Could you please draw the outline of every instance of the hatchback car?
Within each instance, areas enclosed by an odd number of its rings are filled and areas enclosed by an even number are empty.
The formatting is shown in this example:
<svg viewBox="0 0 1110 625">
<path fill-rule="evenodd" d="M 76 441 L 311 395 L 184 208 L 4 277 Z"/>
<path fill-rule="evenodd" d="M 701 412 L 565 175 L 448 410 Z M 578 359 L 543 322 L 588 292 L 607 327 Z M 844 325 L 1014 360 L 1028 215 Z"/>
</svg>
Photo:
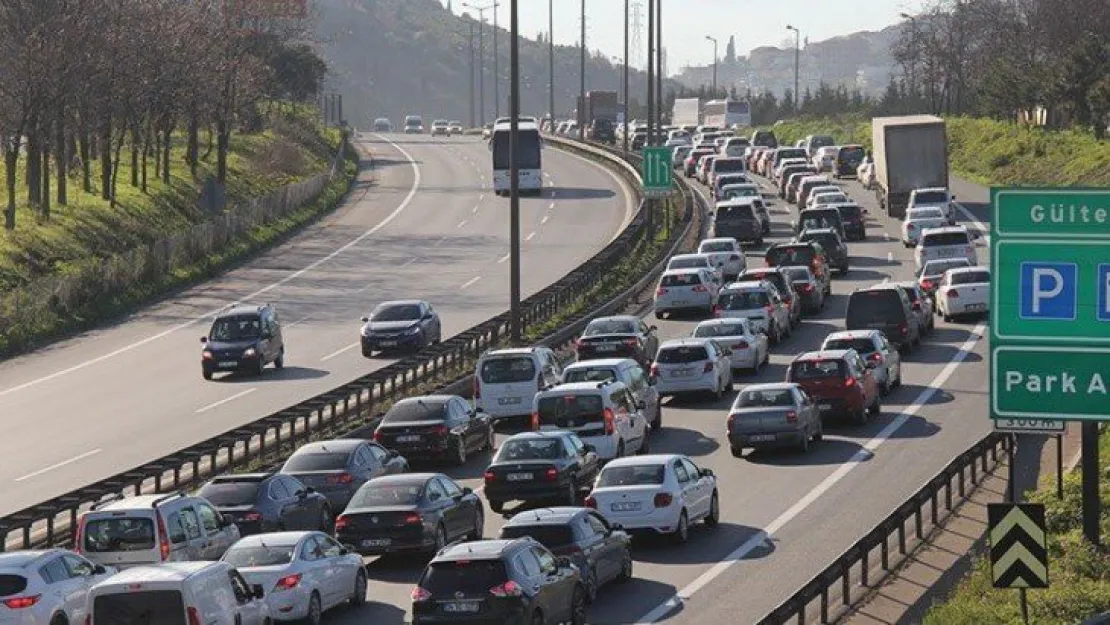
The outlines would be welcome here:
<svg viewBox="0 0 1110 625">
<path fill-rule="evenodd" d="M 533 428 L 540 431 L 561 430 L 573 432 L 585 443 L 592 446 L 601 460 L 605 461 L 631 453 L 644 453 L 649 447 L 650 426 L 643 412 L 648 406 L 639 402 L 622 382 L 611 380 L 564 383 L 535 395 L 533 411 Z"/>
<path fill-rule="evenodd" d="M 223 310 L 215 318 L 207 336 L 201 338 L 202 348 L 202 377 L 210 381 L 216 372 L 246 372 L 261 375 L 266 365 L 272 362 L 277 369 L 283 368 L 285 347 L 281 323 L 275 308 L 271 304 L 261 305 L 238 305 Z"/>
<path fill-rule="evenodd" d="M 640 411 L 650 424 L 652 432 L 657 432 L 662 427 L 663 411 L 661 399 L 653 380 L 649 378 L 648 369 L 628 357 L 584 361 L 569 365 L 563 372 L 563 382 L 586 382 L 619 381 L 631 392 L 637 405 L 645 406 Z"/>
<path fill-rule="evenodd" d="M 942 210 L 934 207 L 908 209 L 901 224 L 901 240 L 906 248 L 916 247 L 920 235 L 927 229 L 941 228 L 947 225 L 947 219 Z"/>
<path fill-rule="evenodd" d="M 952 259 L 928 261 L 917 273 L 917 280 L 923 291 L 927 296 L 935 302 L 935 298 L 936 291 L 946 271 L 954 268 L 969 267 L 974 266 L 965 258 L 956 258 Z"/>
<path fill-rule="evenodd" d="M 834 229 L 842 239 L 846 239 L 846 232 L 840 211 L 833 206 L 818 207 L 808 208 L 800 212 L 797 221 L 793 222 L 793 228 L 796 236 L 805 230 L 816 229 Z"/>
<path fill-rule="evenodd" d="M 863 361 L 853 349 L 810 352 L 801 354 L 792 361 L 787 372 L 786 381 L 799 384 L 817 404 L 822 416 L 845 416 L 860 424 L 865 423 L 869 414 L 876 417 L 881 411 L 880 389 L 872 370 L 875 364 Z"/>
<path fill-rule="evenodd" d="M 749 242 L 758 246 L 762 245 L 765 236 L 763 221 L 759 214 L 756 204 L 762 203 L 762 199 L 757 197 L 739 197 L 734 199 L 725 200 L 717 203 L 714 209 L 710 231 L 710 236 L 714 238 L 730 237 L 740 242 Z"/>
<path fill-rule="evenodd" d="M 327 532 L 332 531 L 334 515 L 326 497 L 302 483 L 295 477 L 278 473 L 248 473 L 216 476 L 202 487 L 197 494 L 206 499 L 227 519 L 234 523 L 242 536 L 282 530 L 317 530 Z"/>
<path fill-rule="evenodd" d="M 394 126 L 388 118 L 376 118 L 373 122 L 373 130 L 376 132 L 393 132 Z"/>
<path fill-rule="evenodd" d="M 732 455 L 739 458 L 746 448 L 793 446 L 803 453 L 809 451 L 811 442 L 818 443 L 823 439 L 823 426 L 820 411 L 815 403 L 800 385 L 792 383 L 752 384 L 738 394 L 731 407 L 726 423 L 726 429 Z"/>
<path fill-rule="evenodd" d="M 560 499 L 565 505 L 577 505 L 582 492 L 588 490 L 602 463 L 593 447 L 584 443 L 573 431 L 551 431 L 527 432 L 514 435 L 504 441 L 484 473 L 484 493 L 493 512 L 501 513 L 507 501 L 540 502 Z"/>
<path fill-rule="evenodd" d="M 610 463 L 601 471 L 586 502 L 587 506 L 596 510 L 610 523 L 618 523 L 628 532 L 670 535 L 679 543 L 685 543 L 689 538 L 689 526 L 703 520 L 707 527 L 714 528 L 718 525 L 720 512 L 717 479 L 712 470 L 701 468 L 686 456 L 677 454 L 661 454 L 619 459 Z"/>
<path fill-rule="evenodd" d="M 865 211 L 857 204 L 853 202 L 847 202 L 831 205 L 831 207 L 836 208 L 840 214 L 845 237 L 849 241 L 862 241 L 866 240 L 866 225 L 864 217 Z"/>
<path fill-rule="evenodd" d="M 712 238 L 703 240 L 699 243 L 698 250 L 699 255 L 707 255 L 715 265 L 720 268 L 725 282 L 733 278 L 746 269 L 746 257 L 740 244 L 736 239 L 728 237 Z"/>
<path fill-rule="evenodd" d="M 926 294 L 917 281 L 904 281 L 895 283 L 899 287 L 906 293 L 910 301 L 912 311 L 919 327 L 919 336 L 925 336 L 932 332 L 935 327 L 934 313 L 935 306 L 933 302 Z"/>
<path fill-rule="evenodd" d="M 723 318 L 703 321 L 696 326 L 692 334 L 693 338 L 705 338 L 715 340 L 728 348 L 734 377 L 737 370 L 746 369 L 758 374 L 760 368 L 769 361 L 769 341 L 767 335 L 753 330 L 750 321 L 745 318 Z"/>
<path fill-rule="evenodd" d="M 439 343 L 442 338 L 442 324 L 438 314 L 428 302 L 421 300 L 399 300 L 380 303 L 370 315 L 362 318 L 363 325 L 360 331 L 360 341 L 363 356 L 370 358 L 373 352 L 387 352 L 397 350 L 417 350 L 432 344 Z"/>
<path fill-rule="evenodd" d="M 710 393 L 714 398 L 719 400 L 725 391 L 731 391 L 733 382 L 730 350 L 715 340 L 702 338 L 687 338 L 667 341 L 661 346 L 651 370 L 651 375 L 655 379 L 658 392 L 663 396 L 669 396 L 688 393 Z"/>
<path fill-rule="evenodd" d="M 712 272 L 714 278 L 719 286 L 723 281 L 723 267 L 717 264 L 712 256 L 707 254 L 695 253 L 689 254 L 676 254 L 669 259 L 665 271 L 672 271 L 686 269 L 706 269 Z"/>
<path fill-rule="evenodd" d="M 630 315 L 600 317 L 590 321 L 575 344 L 576 358 L 578 362 L 601 358 L 632 358 L 646 368 L 650 363 L 658 347 L 657 327 L 648 326 L 638 317 Z"/>
<path fill-rule="evenodd" d="M 794 242 L 775 245 L 768 249 L 765 255 L 765 263 L 770 267 L 804 266 L 809 268 L 816 278 L 825 285 L 826 296 L 831 295 L 831 280 L 827 255 L 818 242 Z"/>
<path fill-rule="evenodd" d="M 846 145 L 839 147 L 836 158 L 834 173 L 834 178 L 855 177 L 857 174 L 857 169 L 863 161 L 866 155 L 866 151 L 862 145 Z"/>
<path fill-rule="evenodd" d="M 408 461 L 395 451 L 390 451 L 378 444 L 357 439 L 339 439 L 306 443 L 297 449 L 281 468 L 281 473 L 294 476 L 306 485 L 325 495 L 328 499 L 332 510 L 341 511 L 361 485 L 375 477 L 408 472 Z"/>
<path fill-rule="evenodd" d="M 950 194 L 947 188 L 941 187 L 932 188 L 921 188 L 911 191 L 908 203 L 908 209 L 930 206 L 940 208 L 945 214 L 949 225 L 956 225 L 955 196 Z"/>
<path fill-rule="evenodd" d="M 798 292 L 794 287 L 793 282 L 788 271 L 789 267 L 759 267 L 745 270 L 733 280 L 733 283 L 758 282 L 765 281 L 769 282 L 777 289 L 778 293 L 789 312 L 791 325 L 795 327 L 800 323 L 803 311 L 803 304 Z"/>
<path fill-rule="evenodd" d="M 889 343 L 884 334 L 877 330 L 853 330 L 832 333 L 826 337 L 821 347 L 822 351 L 854 349 L 866 362 L 874 363 L 873 372 L 880 386 L 881 394 L 885 396 L 893 389 L 902 386 L 902 365 L 901 356 L 897 349 Z"/>
<path fill-rule="evenodd" d="M 848 247 L 838 232 L 834 229 L 806 229 L 797 238 L 797 242 L 813 242 L 819 244 L 826 253 L 831 266 L 842 276 L 848 274 L 850 270 L 850 255 Z"/>
<path fill-rule="evenodd" d="M 849 330 L 879 330 L 905 354 L 920 342 L 919 326 L 908 297 L 902 289 L 889 282 L 868 288 L 856 290 L 849 295 L 845 319 L 845 327 Z"/>
<path fill-rule="evenodd" d="M 966 258 L 972 266 L 978 264 L 975 240 L 979 237 L 978 233 L 971 233 L 965 226 L 952 226 L 943 228 L 927 229 L 921 233 L 915 251 L 915 268 L 919 270 L 927 261 L 934 260 L 960 258 Z"/>
<path fill-rule="evenodd" d="M 802 266 L 790 266 L 782 268 L 788 275 L 792 286 L 799 299 L 802 311 L 808 314 L 818 314 L 825 306 L 825 290 L 809 268 Z"/>
<path fill-rule="evenodd" d="M 62 549 L 45 549 L 0 553 L 0 622 L 13 625 L 56 625 L 70 623 L 79 625 L 86 622 L 88 593 L 92 587 L 116 573 L 116 568 L 95 564 L 73 552 Z"/>
<path fill-rule="evenodd" d="M 700 311 L 711 315 L 716 304 L 720 286 L 713 272 L 707 269 L 684 269 L 663 272 L 654 297 L 654 315 L 660 319 L 666 314 L 673 314 L 679 312 Z"/>
<path fill-rule="evenodd" d="M 735 282 L 724 289 L 719 300 L 718 317 L 729 319 L 739 318 L 748 320 L 752 329 L 767 336 L 771 344 L 776 344 L 792 334 L 793 328 L 789 307 L 783 300 L 777 288 L 767 280 Z"/>
<path fill-rule="evenodd" d="M 945 321 L 951 321 L 958 316 L 986 314 L 989 310 L 991 289 L 990 272 L 988 268 L 971 267 L 951 269 L 946 271 L 937 290 L 937 313 L 943 317 Z"/>
<path fill-rule="evenodd" d="M 493 449 L 495 442 L 495 435 L 489 415 L 479 412 L 461 397 L 450 395 L 429 395 L 402 399 L 394 404 L 382 418 L 373 435 L 374 440 L 381 445 L 402 454 L 408 459 L 419 458 L 434 460 L 448 460 L 459 466 L 465 465 L 470 454 Z"/>
</svg>

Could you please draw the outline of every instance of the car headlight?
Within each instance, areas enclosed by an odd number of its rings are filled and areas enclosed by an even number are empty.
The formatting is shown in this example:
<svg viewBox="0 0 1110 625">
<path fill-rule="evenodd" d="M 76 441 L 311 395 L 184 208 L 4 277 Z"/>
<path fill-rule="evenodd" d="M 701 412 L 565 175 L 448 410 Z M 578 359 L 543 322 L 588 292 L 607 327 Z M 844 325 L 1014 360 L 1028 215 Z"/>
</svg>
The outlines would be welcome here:
<svg viewBox="0 0 1110 625">
<path fill-rule="evenodd" d="M 257 351 L 254 347 L 246 349 L 243 353 L 243 358 L 251 358 L 257 356 Z"/>
<path fill-rule="evenodd" d="M 213 359 L 213 354 L 211 351 L 205 350 L 202 354 L 202 358 L 206 360 L 210 360 Z"/>
<path fill-rule="evenodd" d="M 368 327 L 364 326 L 360 328 L 360 335 L 364 337 L 368 337 L 370 334 L 370 330 Z"/>
<path fill-rule="evenodd" d="M 406 334 L 411 335 L 419 334 L 421 330 L 422 329 L 418 326 L 414 326 L 406 330 Z"/>
</svg>

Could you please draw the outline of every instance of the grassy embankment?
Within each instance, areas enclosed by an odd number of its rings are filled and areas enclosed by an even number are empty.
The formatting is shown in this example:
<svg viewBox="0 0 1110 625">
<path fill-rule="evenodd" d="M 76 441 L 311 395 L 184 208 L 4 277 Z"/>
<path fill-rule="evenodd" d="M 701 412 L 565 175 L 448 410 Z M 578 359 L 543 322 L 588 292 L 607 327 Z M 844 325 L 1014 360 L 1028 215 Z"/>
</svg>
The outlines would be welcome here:
<svg viewBox="0 0 1110 625">
<path fill-rule="evenodd" d="M 52 201 L 50 219 L 43 219 L 28 204 L 24 176 L 25 158 L 19 162 L 16 230 L 0 232 L 0 307 L 16 305 L 15 298 L 4 298 L 28 283 L 52 276 L 74 275 L 108 258 L 187 229 L 210 218 L 197 204 L 203 181 L 215 173 L 216 154 L 214 149 L 201 160 L 195 181 L 185 160 L 185 135 L 174 135 L 169 185 L 156 178 L 153 157 L 148 164 L 147 192 L 132 186 L 129 149 L 123 148 L 119 166 L 116 208 L 100 197 L 99 167 L 93 166 L 93 193 L 83 192 L 79 170 L 69 172 L 67 205 L 61 207 Z M 19 319 L 0 329 L 0 357 L 30 349 L 68 333 L 85 329 L 126 313 L 145 302 L 212 275 L 275 242 L 337 206 L 357 172 L 357 156 L 350 150 L 341 172 L 315 200 L 278 221 L 258 227 L 200 262 L 178 267 L 154 280 L 134 285 L 124 291 L 104 293 L 72 310 L 60 311 L 48 306 L 32 319 L 0 309 L 0 319 Z M 323 127 L 314 108 L 300 105 L 291 111 L 287 104 L 283 113 L 270 116 L 262 133 L 232 135 L 226 190 L 228 211 L 242 202 L 327 171 L 343 137 L 337 129 Z M 7 191 L 0 188 L 0 205 L 7 203 Z M 56 194 L 56 180 L 51 180 L 52 195 Z M 202 132 L 201 154 L 207 150 Z"/>
</svg>

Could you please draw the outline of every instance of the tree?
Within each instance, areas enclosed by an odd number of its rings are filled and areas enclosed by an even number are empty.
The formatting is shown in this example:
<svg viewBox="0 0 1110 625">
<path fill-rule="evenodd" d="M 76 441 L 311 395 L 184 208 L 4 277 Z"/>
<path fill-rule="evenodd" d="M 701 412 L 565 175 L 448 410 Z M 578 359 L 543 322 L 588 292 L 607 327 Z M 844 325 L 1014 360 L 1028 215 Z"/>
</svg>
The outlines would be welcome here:
<svg viewBox="0 0 1110 625">
<path fill-rule="evenodd" d="M 734 35 L 730 35 L 726 48 L 725 59 L 726 64 L 731 65 L 735 64 L 737 59 L 736 56 L 735 37 Z"/>
</svg>

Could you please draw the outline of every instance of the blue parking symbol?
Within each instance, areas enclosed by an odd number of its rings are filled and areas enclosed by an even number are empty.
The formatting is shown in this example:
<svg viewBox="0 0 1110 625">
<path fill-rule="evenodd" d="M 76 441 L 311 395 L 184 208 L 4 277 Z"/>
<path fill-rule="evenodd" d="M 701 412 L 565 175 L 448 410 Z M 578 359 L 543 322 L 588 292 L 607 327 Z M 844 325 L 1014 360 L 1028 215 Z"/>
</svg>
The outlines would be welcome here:
<svg viewBox="0 0 1110 625">
<path fill-rule="evenodd" d="M 1030 320 L 1051 320 L 1073 321 L 1077 318 L 1078 266 L 1073 263 L 1035 262 L 1023 262 L 1020 266 L 1020 318 Z M 1110 321 L 1110 311 L 1106 311 L 1107 317 Z M 1100 290 L 1105 285 L 1100 283 Z"/>
<path fill-rule="evenodd" d="M 1098 264 L 1097 270 L 1098 282 L 1098 304 L 1097 319 L 1100 321 L 1110 321 L 1110 264 Z"/>
</svg>

